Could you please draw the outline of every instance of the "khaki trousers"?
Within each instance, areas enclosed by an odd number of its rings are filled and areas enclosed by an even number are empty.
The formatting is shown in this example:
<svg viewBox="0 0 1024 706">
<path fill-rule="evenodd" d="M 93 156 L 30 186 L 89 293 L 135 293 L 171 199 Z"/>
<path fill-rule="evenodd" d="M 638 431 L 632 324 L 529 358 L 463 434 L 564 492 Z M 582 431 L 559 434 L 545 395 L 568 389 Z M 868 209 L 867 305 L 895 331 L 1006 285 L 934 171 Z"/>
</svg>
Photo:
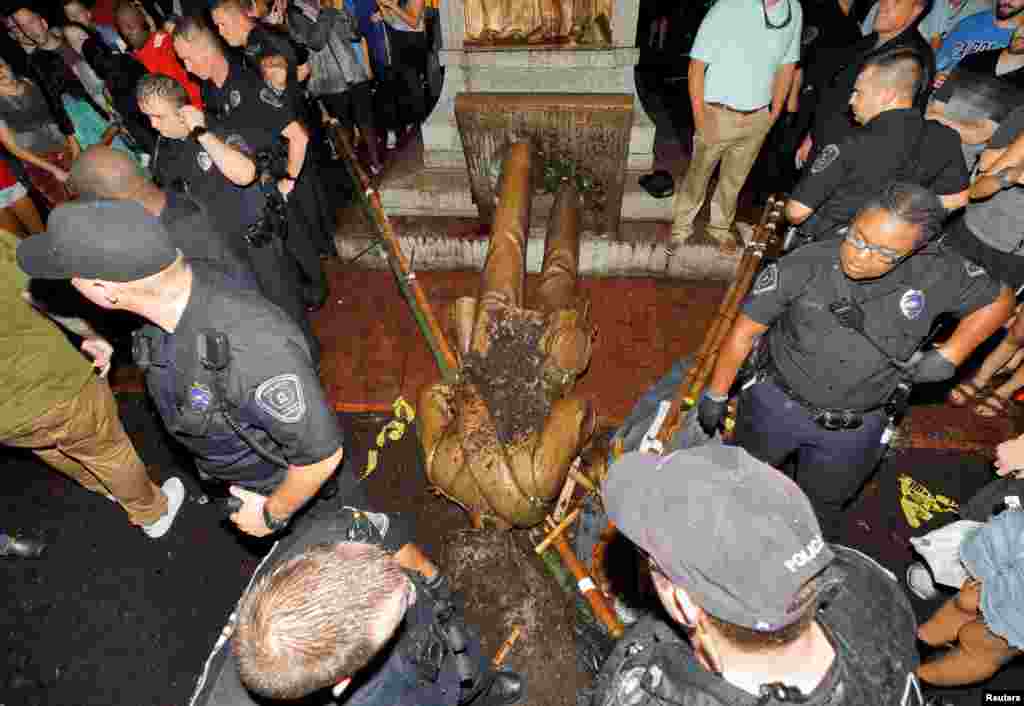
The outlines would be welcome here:
<svg viewBox="0 0 1024 706">
<path fill-rule="evenodd" d="M 88 490 L 101 494 L 112 494 L 128 514 L 133 525 L 149 525 L 168 512 L 167 498 L 148 476 L 146 469 L 121 423 L 115 400 L 107 382 L 93 377 L 75 398 L 57 405 L 47 413 L 13 430 L 0 440 L 2 444 L 29 449 L 51 467 L 77 481 Z"/>
<path fill-rule="evenodd" d="M 704 202 L 709 181 L 716 167 L 720 165 L 719 179 L 711 200 L 708 236 L 719 242 L 728 242 L 736 211 L 738 196 L 772 124 L 770 108 L 747 114 L 736 112 L 715 104 L 706 104 L 704 109 L 705 121 L 704 130 L 695 133 L 693 155 L 681 187 L 674 198 L 672 240 L 677 244 L 687 241 L 692 235 L 694 221 Z"/>
</svg>

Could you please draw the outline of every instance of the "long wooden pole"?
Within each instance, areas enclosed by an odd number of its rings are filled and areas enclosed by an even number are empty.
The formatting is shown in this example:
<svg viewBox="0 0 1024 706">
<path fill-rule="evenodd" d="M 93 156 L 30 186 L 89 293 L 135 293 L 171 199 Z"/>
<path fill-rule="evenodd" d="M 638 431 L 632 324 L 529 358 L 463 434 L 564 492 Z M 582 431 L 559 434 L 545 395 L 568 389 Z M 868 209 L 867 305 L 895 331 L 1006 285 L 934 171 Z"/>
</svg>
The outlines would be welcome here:
<svg viewBox="0 0 1024 706">
<path fill-rule="evenodd" d="M 445 382 L 453 382 L 458 372 L 458 360 L 423 290 L 401 248 L 400 243 L 382 206 L 379 193 L 359 164 L 348 138 L 337 124 L 327 126 L 359 189 L 359 198 L 388 254 L 388 260 L 399 287 L 410 306 L 421 331 L 432 351 Z"/>
</svg>

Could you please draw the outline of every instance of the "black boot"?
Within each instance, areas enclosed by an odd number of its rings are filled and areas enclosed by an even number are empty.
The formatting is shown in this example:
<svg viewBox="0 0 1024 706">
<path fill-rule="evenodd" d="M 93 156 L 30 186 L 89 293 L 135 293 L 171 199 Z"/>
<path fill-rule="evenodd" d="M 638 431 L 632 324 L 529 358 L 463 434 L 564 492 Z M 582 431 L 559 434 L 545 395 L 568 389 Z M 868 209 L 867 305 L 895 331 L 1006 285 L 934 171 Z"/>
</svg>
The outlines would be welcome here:
<svg viewBox="0 0 1024 706">
<path fill-rule="evenodd" d="M 23 558 L 38 558 L 45 550 L 47 545 L 40 540 L 23 537 L 18 537 L 0 533 L 0 556 L 11 556 Z"/>
<path fill-rule="evenodd" d="M 492 675 L 490 685 L 480 694 L 470 702 L 471 706 L 509 706 L 525 699 L 525 683 L 521 675 L 511 671 L 499 670 Z"/>
</svg>

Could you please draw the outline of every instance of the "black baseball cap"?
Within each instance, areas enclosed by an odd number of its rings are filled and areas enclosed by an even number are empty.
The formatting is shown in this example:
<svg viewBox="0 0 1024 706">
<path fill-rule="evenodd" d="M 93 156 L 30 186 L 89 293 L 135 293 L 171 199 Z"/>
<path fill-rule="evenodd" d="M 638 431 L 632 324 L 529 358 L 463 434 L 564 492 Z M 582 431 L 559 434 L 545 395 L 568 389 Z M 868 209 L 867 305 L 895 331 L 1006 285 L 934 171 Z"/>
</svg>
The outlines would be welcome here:
<svg viewBox="0 0 1024 706">
<path fill-rule="evenodd" d="M 626 536 L 646 552 L 673 583 L 686 590 L 707 613 L 726 622 L 765 632 L 777 630 L 798 620 L 815 595 L 803 586 L 830 563 L 834 555 L 824 541 L 814 510 L 802 490 L 784 474 L 754 458 L 740 447 L 709 444 L 660 456 L 638 452 L 626 454 L 611 466 L 604 488 L 605 505 L 610 519 Z"/>
<path fill-rule="evenodd" d="M 44 279 L 69 279 L 74 277 L 119 282 L 130 282 L 156 274 L 173 263 L 179 255 L 164 226 L 135 201 L 90 200 L 63 204 L 52 211 L 47 224 L 47 231 L 30 237 L 20 243 L 17 250 L 18 265 L 30 277 Z"/>
</svg>

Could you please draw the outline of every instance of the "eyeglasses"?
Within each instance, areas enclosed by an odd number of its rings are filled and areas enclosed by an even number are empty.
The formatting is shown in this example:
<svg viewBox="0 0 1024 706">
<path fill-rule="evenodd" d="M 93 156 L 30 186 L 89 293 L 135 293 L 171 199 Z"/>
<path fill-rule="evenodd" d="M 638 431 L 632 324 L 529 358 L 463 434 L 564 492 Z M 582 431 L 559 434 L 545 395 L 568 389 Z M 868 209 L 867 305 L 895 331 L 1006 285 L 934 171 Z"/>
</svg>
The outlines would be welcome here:
<svg viewBox="0 0 1024 706">
<path fill-rule="evenodd" d="M 778 25 L 772 23 L 768 16 L 767 7 L 767 0 L 762 0 L 762 7 L 764 20 L 766 28 L 771 29 L 782 29 L 788 26 L 792 19 L 792 9 L 791 4 L 792 0 L 786 0 L 787 13 L 785 19 Z"/>
<path fill-rule="evenodd" d="M 909 254 L 907 253 L 901 253 L 886 247 L 873 245 L 863 239 L 851 229 L 846 231 L 845 240 L 856 249 L 860 251 L 864 251 L 876 255 L 885 263 L 891 265 L 897 264 Z"/>
</svg>

